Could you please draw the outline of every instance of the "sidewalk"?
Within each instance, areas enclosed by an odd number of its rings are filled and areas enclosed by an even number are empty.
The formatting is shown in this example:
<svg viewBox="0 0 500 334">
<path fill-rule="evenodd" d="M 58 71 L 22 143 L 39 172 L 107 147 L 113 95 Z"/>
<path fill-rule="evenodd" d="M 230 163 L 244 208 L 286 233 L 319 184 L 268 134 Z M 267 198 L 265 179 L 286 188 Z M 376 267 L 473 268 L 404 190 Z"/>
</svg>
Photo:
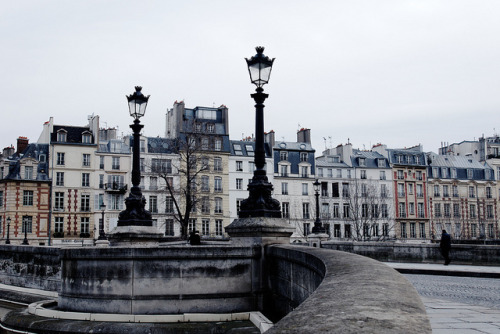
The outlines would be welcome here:
<svg viewBox="0 0 500 334">
<path fill-rule="evenodd" d="M 450 265 L 446 266 L 442 264 L 409 263 L 384 262 L 387 265 L 395 269 L 400 273 L 411 274 L 439 275 L 448 276 L 474 277 L 491 278 L 500 278 L 500 266 L 484 266 L 462 265 L 454 265 L 452 262 Z"/>
</svg>

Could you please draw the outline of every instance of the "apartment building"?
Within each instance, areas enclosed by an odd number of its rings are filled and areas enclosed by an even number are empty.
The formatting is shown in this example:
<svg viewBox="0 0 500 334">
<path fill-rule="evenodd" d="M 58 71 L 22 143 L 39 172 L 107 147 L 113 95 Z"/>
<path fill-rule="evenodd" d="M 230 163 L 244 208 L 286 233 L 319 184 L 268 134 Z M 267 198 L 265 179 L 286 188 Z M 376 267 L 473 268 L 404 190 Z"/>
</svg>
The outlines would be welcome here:
<svg viewBox="0 0 500 334">
<path fill-rule="evenodd" d="M 433 239 L 439 238 L 442 229 L 446 229 L 454 239 L 491 239 L 498 238 L 498 198 L 493 169 L 487 164 L 478 161 L 469 156 L 461 156 L 428 154 L 429 196 L 432 235 Z"/>
</svg>

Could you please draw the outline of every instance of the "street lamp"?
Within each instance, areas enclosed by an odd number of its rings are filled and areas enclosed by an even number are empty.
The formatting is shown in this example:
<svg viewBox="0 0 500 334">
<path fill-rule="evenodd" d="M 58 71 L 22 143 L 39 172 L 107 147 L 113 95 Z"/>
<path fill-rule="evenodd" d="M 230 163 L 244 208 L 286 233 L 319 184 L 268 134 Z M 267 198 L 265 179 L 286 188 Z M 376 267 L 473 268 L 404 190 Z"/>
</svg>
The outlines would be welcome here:
<svg viewBox="0 0 500 334">
<path fill-rule="evenodd" d="M 5 244 L 10 244 L 9 233 L 10 235 L 10 227 L 11 219 L 9 216 L 7 219 L 7 238 Z"/>
<path fill-rule="evenodd" d="M 106 206 L 103 202 L 100 206 L 101 211 L 102 215 L 101 220 L 99 226 L 99 235 L 98 240 L 107 240 L 107 239 L 104 232 L 104 215 Z"/>
<path fill-rule="evenodd" d="M 151 213 L 145 209 L 145 203 L 146 201 L 142 194 L 140 187 L 140 131 L 144 126 L 141 124 L 139 119 L 144 116 L 149 98 L 151 96 L 144 96 L 141 91 L 143 87 L 137 86 L 135 88 L 135 92 L 127 97 L 130 115 L 134 118 L 134 123 L 130 126 L 133 131 L 133 154 L 132 177 L 132 187 L 129 196 L 125 201 L 126 209 L 119 214 L 119 218 L 117 224 L 119 226 L 152 226 Z"/>
<path fill-rule="evenodd" d="M 257 54 L 249 59 L 246 59 L 251 82 L 257 86 L 256 93 L 250 95 L 256 103 L 255 146 L 255 153 L 254 158 L 255 168 L 252 180 L 248 185 L 249 197 L 241 202 L 239 214 L 239 218 L 258 217 L 268 217 L 281 218 L 280 202 L 271 197 L 273 187 L 266 176 L 265 163 L 264 132 L 264 118 L 263 114 L 264 108 L 264 102 L 268 95 L 263 92 L 263 85 L 268 84 L 274 59 L 271 59 L 263 54 L 264 47 L 256 47 Z"/>
<path fill-rule="evenodd" d="M 25 235 L 24 239 L 22 243 L 22 245 L 29 245 L 29 243 L 27 237 L 27 232 L 28 222 L 23 219 L 22 223 L 24 228 Z"/>
<path fill-rule="evenodd" d="M 312 229 L 312 233 L 317 234 L 321 233 L 325 233 L 324 227 L 322 225 L 320 218 L 319 196 L 320 188 L 321 188 L 321 184 L 317 178 L 313 184 L 315 192 L 316 204 L 316 219 L 314 223 L 314 227 Z"/>
</svg>

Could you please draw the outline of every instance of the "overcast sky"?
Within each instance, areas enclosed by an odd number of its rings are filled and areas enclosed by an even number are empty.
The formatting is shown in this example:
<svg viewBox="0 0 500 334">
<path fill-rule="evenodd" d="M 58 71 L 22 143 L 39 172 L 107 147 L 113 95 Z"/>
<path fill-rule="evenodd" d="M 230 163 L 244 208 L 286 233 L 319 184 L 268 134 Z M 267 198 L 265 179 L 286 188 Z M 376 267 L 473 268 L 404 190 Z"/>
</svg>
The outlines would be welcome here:
<svg viewBox="0 0 500 334">
<path fill-rule="evenodd" d="M 125 96 L 132 93 L 136 85 L 143 85 L 143 93 L 152 95 L 143 122 L 146 136 L 165 136 L 165 112 L 177 101 L 184 100 L 187 107 L 226 105 L 229 109 L 230 138 L 236 140 L 254 133 L 254 103 L 249 95 L 254 91 L 244 59 L 255 54 L 254 46 L 265 46 L 265 55 L 276 58 L 269 84 L 264 87 L 269 96 L 265 104 L 265 130 L 275 130 L 277 140 L 295 141 L 298 128 L 310 128 L 317 155 L 326 148 L 350 141 L 355 148 L 368 149 L 376 143 L 383 143 L 392 148 L 407 147 L 422 143 L 425 151 L 436 151 L 443 141 L 452 143 L 492 135 L 500 130 L 500 1 L 429 0 L 303 1 L 239 1 L 235 0 L 188 1 L 96 1 L 2 0 L 0 12 L 0 96 L 2 115 L 0 147 L 15 144 L 17 136 L 27 136 L 32 143 L 37 140 L 44 122 L 52 116 L 56 124 L 85 125 L 89 114 L 101 116 L 101 126 L 119 127 L 119 133 L 128 134 L 131 121 Z"/>
</svg>

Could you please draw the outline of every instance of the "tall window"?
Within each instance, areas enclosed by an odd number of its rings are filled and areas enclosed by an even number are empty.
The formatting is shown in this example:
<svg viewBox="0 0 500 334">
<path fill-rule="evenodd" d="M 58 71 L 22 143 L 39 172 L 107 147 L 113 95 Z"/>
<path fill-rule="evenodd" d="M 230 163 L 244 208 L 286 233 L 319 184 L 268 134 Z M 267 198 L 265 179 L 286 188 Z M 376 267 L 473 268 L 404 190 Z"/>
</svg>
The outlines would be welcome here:
<svg viewBox="0 0 500 334">
<path fill-rule="evenodd" d="M 388 218 L 389 215 L 388 210 L 388 205 L 386 204 L 381 204 L 381 217 L 384 218 Z"/>
<path fill-rule="evenodd" d="M 423 191 L 423 185 L 421 184 L 417 184 L 416 188 L 417 190 L 417 197 L 422 197 L 424 196 Z"/>
<path fill-rule="evenodd" d="M 418 217 L 421 218 L 425 218 L 424 205 L 424 203 L 419 203 L 417 204 L 418 212 Z"/>
<path fill-rule="evenodd" d="M 280 154 L 280 161 L 284 161 L 288 160 L 288 152 L 286 151 L 281 151 Z"/>
<path fill-rule="evenodd" d="M 149 196 L 149 209 L 151 213 L 158 213 L 157 196 Z"/>
<path fill-rule="evenodd" d="M 440 189 L 439 185 L 434 185 L 434 197 L 440 197 Z"/>
<path fill-rule="evenodd" d="M 310 223 L 303 223 L 303 227 L 304 235 L 306 236 L 310 234 Z"/>
<path fill-rule="evenodd" d="M 62 131 L 61 131 L 57 133 L 57 142 L 66 142 L 66 137 L 67 139 L 66 132 Z"/>
<path fill-rule="evenodd" d="M 83 134 L 82 137 L 82 143 L 89 144 L 91 143 L 92 136 L 89 134 Z"/>
<path fill-rule="evenodd" d="M 492 196 L 491 187 L 486 187 L 486 197 L 488 198 L 492 198 Z"/>
<path fill-rule="evenodd" d="M 4 192 L 2 191 L 0 191 L 0 208 L 4 206 Z"/>
<path fill-rule="evenodd" d="M 207 214 L 211 213 L 210 212 L 210 206 L 209 197 L 207 196 L 203 196 L 201 202 L 201 212 Z"/>
<path fill-rule="evenodd" d="M 304 152 L 301 152 L 300 155 L 300 161 L 303 162 L 307 162 L 308 160 L 308 153 Z"/>
<path fill-rule="evenodd" d="M 401 238 L 407 238 L 406 224 L 405 222 L 401 222 L 400 224 L 401 232 Z"/>
<path fill-rule="evenodd" d="M 288 176 L 288 166 L 286 165 L 280 165 L 280 176 L 284 176 L 284 177 Z"/>
<path fill-rule="evenodd" d="M 453 204 L 453 207 L 454 217 L 460 217 L 460 205 L 456 203 L 457 204 Z"/>
<path fill-rule="evenodd" d="M 90 165 L 90 154 L 83 154 L 82 158 L 83 162 L 82 160 L 82 165 L 85 167 L 89 167 Z"/>
<path fill-rule="evenodd" d="M 165 235 L 168 236 L 174 236 L 175 231 L 174 230 L 174 223 L 173 219 L 166 219 L 165 222 Z"/>
<path fill-rule="evenodd" d="M 283 218 L 289 218 L 289 203 L 287 202 L 282 202 L 282 212 Z"/>
<path fill-rule="evenodd" d="M 472 218 L 472 219 L 476 218 L 476 208 L 475 204 L 470 204 L 469 208 L 470 218 Z"/>
<path fill-rule="evenodd" d="M 400 179 L 404 179 L 404 171 L 402 170 L 398 170 L 397 173 L 397 178 Z"/>
<path fill-rule="evenodd" d="M 288 183 L 286 182 L 282 182 L 281 185 L 281 193 L 284 195 L 288 195 Z"/>
<path fill-rule="evenodd" d="M 342 186 L 342 197 L 346 198 L 350 197 L 349 186 L 349 184 L 347 183 L 343 183 Z"/>
<path fill-rule="evenodd" d="M 64 218 L 62 217 L 55 217 L 55 233 L 64 233 Z"/>
<path fill-rule="evenodd" d="M 99 165 L 99 169 L 104 169 L 105 165 L 104 164 L 104 156 L 100 156 L 99 159 L 100 161 Z"/>
<path fill-rule="evenodd" d="M 222 163 L 222 159 L 217 157 L 215 158 L 214 159 L 214 171 L 221 172 L 223 171 Z"/>
<path fill-rule="evenodd" d="M 174 205 L 173 198 L 171 197 L 167 197 L 165 200 L 165 212 L 168 213 L 173 213 L 174 211 Z"/>
<path fill-rule="evenodd" d="M 217 198 L 214 199 L 215 203 L 214 213 L 219 214 L 223 213 L 222 202 L 222 198 L 215 197 Z"/>
<path fill-rule="evenodd" d="M 473 186 L 469 186 L 469 197 L 471 198 L 475 198 L 475 190 Z"/>
<path fill-rule="evenodd" d="M 308 195 L 308 184 L 306 183 L 302 183 L 302 195 Z"/>
<path fill-rule="evenodd" d="M 493 205 L 487 205 L 486 210 L 487 208 L 487 218 L 491 219 L 492 218 L 494 217 L 493 210 Z"/>
<path fill-rule="evenodd" d="M 441 217 L 441 204 L 439 203 L 435 203 L 434 206 L 434 217 Z"/>
<path fill-rule="evenodd" d="M 236 181 L 236 189 L 238 190 L 242 190 L 243 180 L 244 179 L 237 178 Z"/>
<path fill-rule="evenodd" d="M 25 179 L 29 180 L 33 179 L 33 167 L 31 166 L 25 166 Z"/>
<path fill-rule="evenodd" d="M 215 144 L 214 142 L 215 146 L 214 144 L 215 151 L 221 151 L 222 147 L 222 143 L 221 139 L 215 139 Z"/>
<path fill-rule="evenodd" d="M 80 230 L 81 234 L 89 234 L 90 232 L 90 225 L 89 218 L 87 217 L 82 217 L 81 219 L 81 223 Z"/>
<path fill-rule="evenodd" d="M 33 191 L 28 190 L 24 190 L 23 193 L 23 205 L 26 206 L 32 206 L 33 204 Z"/>
<path fill-rule="evenodd" d="M 306 166 L 302 166 L 301 169 L 301 177 L 308 177 L 308 167 Z"/>
<path fill-rule="evenodd" d="M 115 170 L 120 170 L 120 157 L 112 157 L 112 169 Z"/>
<path fill-rule="evenodd" d="M 408 212 L 409 210 L 409 215 L 414 215 L 415 213 L 415 206 L 414 204 L 416 203 L 412 202 L 409 202 L 408 205 L 409 209 Z"/>
<path fill-rule="evenodd" d="M 459 197 L 458 186 L 454 185 L 452 187 L 453 197 Z"/>
<path fill-rule="evenodd" d="M 201 191 L 206 192 L 210 191 L 209 186 L 209 177 L 205 175 L 203 176 L 201 176 Z"/>
<path fill-rule="evenodd" d="M 380 180 L 386 180 L 386 172 L 384 171 L 380 171 Z"/>
<path fill-rule="evenodd" d="M 220 177 L 215 177 L 214 180 L 214 191 L 217 192 L 222 192 L 222 178 Z"/>
<path fill-rule="evenodd" d="M 190 232 L 195 231 L 196 227 L 196 219 L 191 218 L 190 220 L 189 218 L 188 225 L 188 232 Z"/>
<path fill-rule="evenodd" d="M 223 220 L 217 219 L 219 220 L 215 220 L 216 236 L 222 236 L 223 234 Z"/>
<path fill-rule="evenodd" d="M 57 159 L 56 164 L 59 165 L 65 165 L 65 153 L 59 152 L 57 154 Z"/>
<path fill-rule="evenodd" d="M 23 216 L 22 219 L 22 233 L 32 233 L 32 216 Z"/>
<path fill-rule="evenodd" d="M 365 179 L 367 178 L 366 171 L 367 170 L 362 170 L 361 169 L 360 174 L 361 179 Z"/>
<path fill-rule="evenodd" d="M 90 185 L 90 173 L 82 173 L 82 187 L 89 187 Z"/>
<path fill-rule="evenodd" d="M 64 208 L 64 192 L 55 192 L 55 198 L 54 209 L 58 211 L 62 211 Z"/>
<path fill-rule="evenodd" d="M 443 185 L 443 197 L 449 197 L 449 186 L 447 185 Z"/>
<path fill-rule="evenodd" d="M 333 206 L 333 218 L 339 218 L 340 216 L 340 214 L 339 203 L 334 203 Z"/>
<path fill-rule="evenodd" d="M 451 217 L 451 207 L 450 203 L 446 203 L 442 206 L 444 206 L 444 217 Z"/>
<path fill-rule="evenodd" d="M 303 212 L 303 219 L 309 219 L 310 217 L 309 207 L 309 203 L 304 203 L 302 204 Z"/>
<path fill-rule="evenodd" d="M 350 210 L 349 205 L 348 203 L 344 203 L 343 206 L 343 218 L 349 218 L 350 216 Z"/>
<path fill-rule="evenodd" d="M 399 204 L 399 217 L 404 218 L 406 217 L 406 210 L 405 203 L 401 202 Z"/>
<path fill-rule="evenodd" d="M 388 197 L 387 185 L 385 184 L 381 184 L 381 197 L 384 198 Z"/>
<path fill-rule="evenodd" d="M 210 221 L 207 219 L 202 219 L 202 235 L 208 236 L 210 234 L 210 230 L 209 225 L 210 227 Z"/>
<path fill-rule="evenodd" d="M 243 162 L 241 161 L 236 161 L 236 171 L 243 171 Z"/>
<path fill-rule="evenodd" d="M 82 194 L 81 197 L 81 211 L 85 212 L 89 212 L 90 210 L 90 195 L 88 194 Z"/>
<path fill-rule="evenodd" d="M 416 223 L 412 222 L 410 224 L 410 238 L 416 238 Z"/>
</svg>

